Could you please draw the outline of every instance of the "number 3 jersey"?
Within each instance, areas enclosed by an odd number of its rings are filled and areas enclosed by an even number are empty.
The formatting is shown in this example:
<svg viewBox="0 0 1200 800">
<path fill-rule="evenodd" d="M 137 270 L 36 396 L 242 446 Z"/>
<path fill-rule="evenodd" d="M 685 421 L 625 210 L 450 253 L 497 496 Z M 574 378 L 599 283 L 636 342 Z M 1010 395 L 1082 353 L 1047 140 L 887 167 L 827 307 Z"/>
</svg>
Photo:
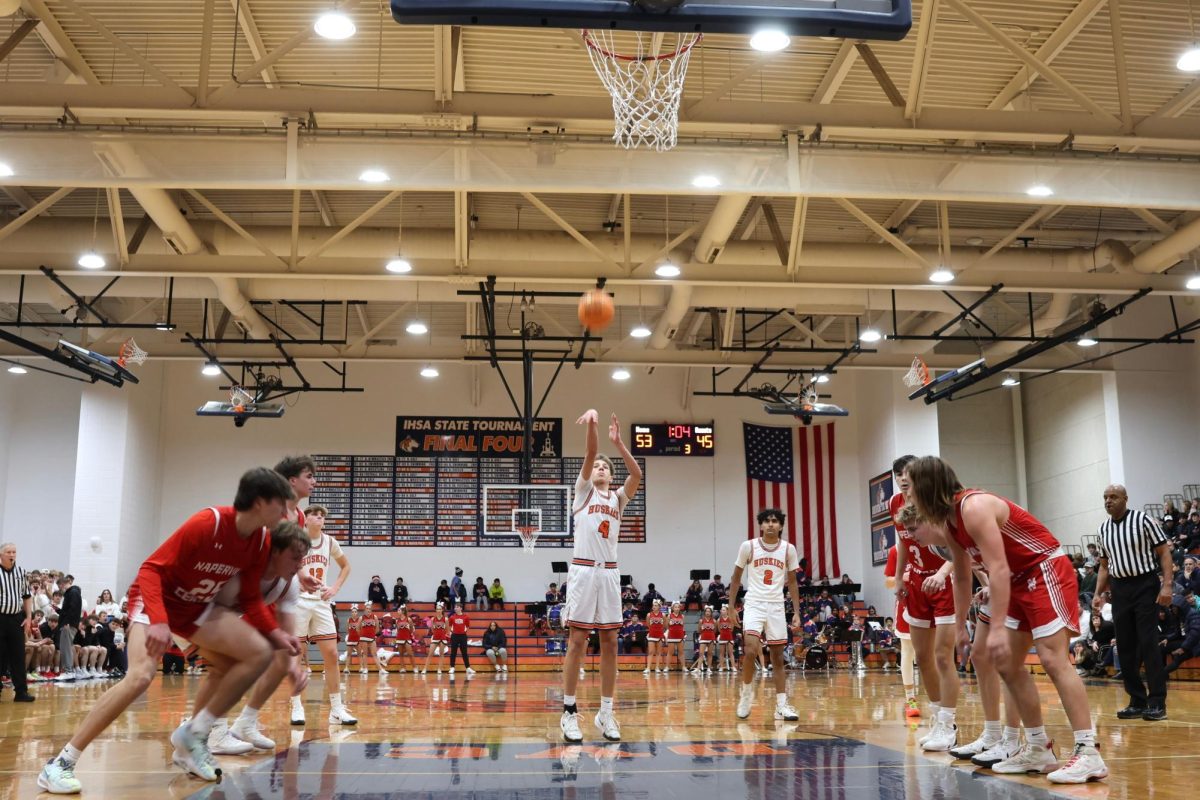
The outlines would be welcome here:
<svg viewBox="0 0 1200 800">
<path fill-rule="evenodd" d="M 270 556 L 270 533 L 265 527 L 244 538 L 239 536 L 236 526 L 236 513 L 233 507 L 212 507 L 198 512 L 191 517 L 145 560 L 129 590 L 130 608 L 139 601 L 150 624 L 170 623 L 173 631 L 184 635 L 231 578 L 241 575 L 238 603 L 247 621 L 265 635 L 278 627 L 274 616 L 264 602 L 260 584 Z"/>
<path fill-rule="evenodd" d="M 746 602 L 773 603 L 784 603 L 783 589 L 786 585 L 788 574 L 799 568 L 797 551 L 794 545 L 782 539 L 772 546 L 766 545 L 760 537 L 744 542 L 739 549 L 735 567 L 743 569 L 743 581 L 747 589 Z"/>
<path fill-rule="evenodd" d="M 576 499 L 573 507 L 574 525 L 574 558 L 575 562 L 586 561 L 598 566 L 616 565 L 621 514 L 628 502 L 623 486 L 615 491 L 603 492 L 581 474 L 577 479 L 574 489 Z"/>
</svg>

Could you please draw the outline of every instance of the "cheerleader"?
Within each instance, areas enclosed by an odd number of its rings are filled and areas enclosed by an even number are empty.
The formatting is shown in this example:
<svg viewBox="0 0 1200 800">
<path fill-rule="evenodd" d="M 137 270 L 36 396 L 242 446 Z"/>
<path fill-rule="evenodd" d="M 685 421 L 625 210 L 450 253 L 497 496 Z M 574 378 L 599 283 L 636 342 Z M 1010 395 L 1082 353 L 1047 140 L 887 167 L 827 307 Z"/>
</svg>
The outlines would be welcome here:
<svg viewBox="0 0 1200 800">
<path fill-rule="evenodd" d="M 698 624 L 699 638 L 699 652 L 692 669 L 692 673 L 713 672 L 712 665 L 717 637 L 717 623 L 711 606 L 705 606 L 702 616 Z"/>
<path fill-rule="evenodd" d="M 430 644 L 424 666 L 421 670 L 422 675 L 427 673 L 431 657 L 436 653 L 437 657 L 437 673 L 441 675 L 445 656 L 449 648 L 448 620 L 445 614 L 444 604 L 438 603 L 433 617 L 427 622 L 430 632 Z"/>
<path fill-rule="evenodd" d="M 666 649 L 666 666 L 664 671 L 670 671 L 672 656 L 676 658 L 682 672 L 688 671 L 683 655 L 683 641 L 685 637 L 685 620 L 682 610 L 682 604 L 676 600 L 672 605 L 666 621 L 667 630 Z"/>
<path fill-rule="evenodd" d="M 350 615 L 347 621 L 346 653 L 344 673 L 349 675 L 355 657 L 359 655 L 361 615 L 358 604 L 352 604 Z M 360 658 L 360 664 L 365 663 Z"/>
<path fill-rule="evenodd" d="M 647 665 L 642 674 L 653 672 L 661 672 L 666 671 L 659 667 L 660 656 L 665 647 L 665 616 L 661 608 L 661 603 L 660 599 L 654 599 L 650 613 L 646 616 L 647 636 Z"/>
<path fill-rule="evenodd" d="M 719 671 L 735 671 L 734 652 L 734 622 L 729 613 L 729 604 L 722 607 L 717 621 L 719 660 L 720 664 Z"/>
<path fill-rule="evenodd" d="M 398 672 L 402 673 L 406 672 L 402 659 L 407 655 L 408 663 L 414 674 L 418 672 L 416 665 L 413 645 L 414 637 L 414 622 L 408 614 L 405 606 L 399 606 L 395 626 L 395 642 L 394 647 L 397 661 L 401 664 Z"/>
<path fill-rule="evenodd" d="M 379 658 L 376 643 L 376 639 L 380 628 L 378 619 L 373 611 L 371 604 L 365 604 L 366 612 L 360 617 L 359 626 L 359 642 L 360 674 L 364 675 L 368 674 L 368 657 L 372 658 L 382 673 L 386 673 L 386 669 Z"/>
</svg>

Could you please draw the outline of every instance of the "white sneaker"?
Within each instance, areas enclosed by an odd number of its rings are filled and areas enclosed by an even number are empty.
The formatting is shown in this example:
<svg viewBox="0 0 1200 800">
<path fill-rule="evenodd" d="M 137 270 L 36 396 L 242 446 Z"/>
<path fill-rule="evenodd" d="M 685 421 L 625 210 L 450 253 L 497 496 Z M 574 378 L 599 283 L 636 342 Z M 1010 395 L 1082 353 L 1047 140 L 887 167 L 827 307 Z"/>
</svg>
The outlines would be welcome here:
<svg viewBox="0 0 1200 800">
<path fill-rule="evenodd" d="M 442 669 L 438 669 L 437 672 L 438 675 L 441 675 L 443 671 Z"/>
<path fill-rule="evenodd" d="M 421 674 L 426 674 L 427 672 L 427 668 L 423 668 L 415 672 Z"/>
<path fill-rule="evenodd" d="M 501 671 L 506 673 L 510 670 L 509 669 L 507 664 L 501 666 Z"/>
<path fill-rule="evenodd" d="M 363 666 L 360 670 L 360 674 L 362 675 L 366 675 L 370 672 L 369 671 L 367 667 Z"/>
<path fill-rule="evenodd" d="M 240 716 L 230 728 L 230 733 L 239 739 L 250 744 L 253 748 L 261 750 L 275 750 L 275 742 L 261 733 L 257 722 L 251 722 Z"/>
<path fill-rule="evenodd" d="M 798 721 L 799 717 L 798 712 L 790 704 L 785 702 L 776 706 L 774 714 L 774 719 L 784 721 Z"/>
<path fill-rule="evenodd" d="M 749 717 L 753 705 L 754 697 L 753 692 L 742 688 L 736 711 L 736 714 L 739 719 L 745 719 Z"/>
<path fill-rule="evenodd" d="M 579 724 L 579 714 L 564 710 L 560 720 L 560 727 L 565 741 L 574 744 L 582 742 L 583 736 Z"/>
<path fill-rule="evenodd" d="M 999 738 L 991 738 L 985 733 L 980 735 L 977 739 L 968 744 L 951 748 L 948 752 L 957 759 L 970 759 L 988 750 L 1001 742 Z"/>
<path fill-rule="evenodd" d="M 450 675 L 454 675 L 456 670 L 456 668 L 452 666 L 451 668 L 450 666 L 449 673 Z M 439 672 L 440 674 L 440 669 Z"/>
<path fill-rule="evenodd" d="M 609 741 L 620 741 L 621 738 L 619 726 L 611 712 L 607 713 L 602 711 L 597 713 L 594 719 L 594 723 L 601 732 L 604 738 Z"/>
<path fill-rule="evenodd" d="M 647 675 L 650 674 L 651 670 L 647 667 L 648 668 L 643 669 L 642 673 Z"/>
<path fill-rule="evenodd" d="M 38 787 L 53 794 L 77 794 L 81 792 L 81 784 L 74 774 L 74 765 L 70 765 L 56 756 L 54 759 L 44 765 L 37 779 Z"/>
<path fill-rule="evenodd" d="M 464 672 L 468 675 L 472 675 L 476 674 L 476 672 L 473 668 L 467 667 Z"/>
<path fill-rule="evenodd" d="M 298 697 L 293 699 L 291 704 L 290 721 L 291 725 L 296 726 L 304 726 L 306 722 L 304 706 Z"/>
<path fill-rule="evenodd" d="M 972 763 L 979 767 L 989 768 L 1002 761 L 1010 759 L 1020 751 L 1020 741 L 1008 741 L 1002 740 L 971 758 Z"/>
<path fill-rule="evenodd" d="M 175 749 L 173 762 L 189 773 L 207 781 L 216 781 L 222 772 L 209 752 L 206 741 L 194 735 L 190 729 L 190 722 L 185 722 L 171 734 L 170 740 Z"/>
<path fill-rule="evenodd" d="M 348 710 L 342 703 L 332 707 L 328 719 L 329 724 L 356 725 L 358 721 Z"/>
<path fill-rule="evenodd" d="M 992 771 L 1000 774 L 1049 773 L 1055 770 L 1057 766 L 1057 760 L 1053 752 L 1053 742 L 1044 747 L 1027 743 L 1020 749 L 1017 754 L 1007 760 L 995 763 L 992 767 Z"/>
<path fill-rule="evenodd" d="M 208 738 L 208 745 L 210 753 L 214 755 L 227 755 L 231 756 L 244 755 L 253 751 L 254 747 L 251 743 L 234 736 L 227 725 L 223 724 L 219 726 L 214 726 Z"/>
<path fill-rule="evenodd" d="M 580 678 L 586 678 L 586 669 L 582 667 L 580 669 Z"/>
<path fill-rule="evenodd" d="M 944 752 L 949 750 L 957 744 L 957 725 L 939 722 L 932 737 L 927 739 L 922 748 L 925 752 Z"/>
<path fill-rule="evenodd" d="M 398 673 L 402 674 L 407 672 L 406 668 L 400 668 L 399 670 L 398 668 Z"/>
<path fill-rule="evenodd" d="M 923 748 L 926 742 L 935 736 L 941 723 L 934 717 L 930 722 L 930 727 L 923 735 L 918 738 L 917 745 Z"/>
<path fill-rule="evenodd" d="M 1077 744 L 1071 758 L 1060 768 L 1050 773 L 1047 777 L 1052 783 L 1067 783 L 1074 784 L 1085 783 L 1092 780 L 1102 780 L 1108 776 L 1108 770 L 1096 747 Z"/>
</svg>

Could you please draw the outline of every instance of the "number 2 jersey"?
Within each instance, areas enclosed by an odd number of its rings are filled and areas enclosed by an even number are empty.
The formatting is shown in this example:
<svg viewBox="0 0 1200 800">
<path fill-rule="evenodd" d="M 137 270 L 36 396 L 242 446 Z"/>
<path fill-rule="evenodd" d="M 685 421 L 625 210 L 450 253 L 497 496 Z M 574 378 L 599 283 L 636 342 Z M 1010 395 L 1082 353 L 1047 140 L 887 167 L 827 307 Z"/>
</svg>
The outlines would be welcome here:
<svg viewBox="0 0 1200 800">
<path fill-rule="evenodd" d="M 577 479 L 574 489 L 576 500 L 573 507 L 574 525 L 574 562 L 586 565 L 607 566 L 616 567 L 621 514 L 628 502 L 623 486 L 614 491 L 602 491 L 581 474 Z"/>
<path fill-rule="evenodd" d="M 170 623 L 172 631 L 183 636 L 190 636 L 196 628 L 196 623 L 226 583 L 236 576 L 241 577 L 237 604 L 250 624 L 265 635 L 278 627 L 275 616 L 263 601 L 261 583 L 270 555 L 270 532 L 263 527 L 244 539 L 237 533 L 235 508 L 230 507 L 213 507 L 199 511 L 186 521 L 144 561 L 128 593 L 132 617 L 138 604 L 150 624 Z"/>
<path fill-rule="evenodd" d="M 772 546 L 765 545 L 760 537 L 742 543 L 734 566 L 742 569 L 744 584 L 747 588 L 746 602 L 771 603 L 784 603 L 784 590 L 789 572 L 794 573 L 799 567 L 797 551 L 794 545 L 782 539 Z"/>
</svg>

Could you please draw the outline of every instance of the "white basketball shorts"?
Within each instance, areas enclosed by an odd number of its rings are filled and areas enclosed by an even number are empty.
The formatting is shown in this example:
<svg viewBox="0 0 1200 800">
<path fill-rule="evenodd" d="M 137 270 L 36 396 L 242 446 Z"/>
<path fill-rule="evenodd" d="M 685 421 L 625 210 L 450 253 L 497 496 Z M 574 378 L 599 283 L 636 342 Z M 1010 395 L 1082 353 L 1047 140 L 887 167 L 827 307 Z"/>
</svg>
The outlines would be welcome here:
<svg viewBox="0 0 1200 800">
<path fill-rule="evenodd" d="M 298 602 L 295 609 L 296 626 L 295 635 L 301 638 L 305 638 L 310 642 L 322 640 L 337 640 L 337 635 L 332 612 L 328 602 L 319 599 L 312 599 L 301 597 Z"/>
<path fill-rule="evenodd" d="M 601 629 L 619 629 L 622 625 L 620 577 L 618 569 L 572 564 L 569 568 L 565 616 L 568 626 Z"/>
<path fill-rule="evenodd" d="M 742 619 L 744 635 L 752 635 L 756 636 L 769 645 L 781 645 L 786 644 L 788 638 L 784 603 L 762 603 L 748 600 L 745 605 Z"/>
</svg>

